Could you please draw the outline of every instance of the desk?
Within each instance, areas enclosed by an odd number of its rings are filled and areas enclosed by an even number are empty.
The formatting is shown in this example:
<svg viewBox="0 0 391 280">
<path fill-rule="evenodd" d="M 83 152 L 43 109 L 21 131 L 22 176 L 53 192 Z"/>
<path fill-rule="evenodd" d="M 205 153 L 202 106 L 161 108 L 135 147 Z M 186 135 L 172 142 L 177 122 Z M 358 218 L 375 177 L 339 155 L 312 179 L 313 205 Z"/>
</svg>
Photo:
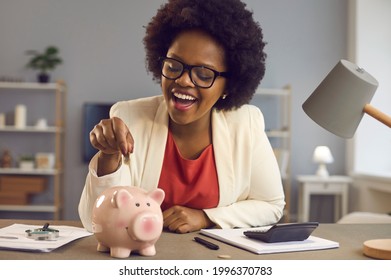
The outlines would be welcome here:
<svg viewBox="0 0 391 280">
<path fill-rule="evenodd" d="M 340 248 L 335 249 L 312 251 L 258 255 L 206 237 L 205 238 L 219 245 L 220 249 L 216 251 L 207 248 L 193 241 L 193 237 L 200 235 L 197 232 L 185 234 L 180 234 L 164 232 L 156 244 L 157 255 L 151 257 L 146 257 L 135 254 L 130 256 L 129 259 L 144 260 L 219 260 L 218 255 L 230 255 L 232 260 L 251 260 L 255 259 L 274 260 L 339 260 L 370 259 L 362 254 L 363 242 L 370 239 L 391 238 L 391 224 L 320 224 L 318 228 L 314 231 L 313 235 L 339 242 Z M 112 259 L 109 254 L 96 251 L 97 242 L 94 235 L 74 241 L 49 253 L 37 253 L 0 250 L 0 259 L 15 260 L 106 260 Z M 33 224 L 41 227 L 46 221 L 16 220 L 0 220 L 0 227 L 8 226 L 15 223 Z M 81 223 L 76 221 L 59 221 L 57 222 L 50 222 L 50 226 L 60 225 L 81 226 Z M 181 244 L 179 248 L 177 244 Z"/>
<path fill-rule="evenodd" d="M 335 195 L 334 206 L 334 218 L 335 222 L 341 217 L 347 214 L 348 210 L 348 191 L 349 185 L 352 181 L 351 177 L 341 176 L 320 177 L 318 176 L 298 176 L 297 180 L 299 181 L 299 193 L 298 216 L 299 221 L 304 222 L 309 222 L 310 202 L 311 195 Z"/>
</svg>

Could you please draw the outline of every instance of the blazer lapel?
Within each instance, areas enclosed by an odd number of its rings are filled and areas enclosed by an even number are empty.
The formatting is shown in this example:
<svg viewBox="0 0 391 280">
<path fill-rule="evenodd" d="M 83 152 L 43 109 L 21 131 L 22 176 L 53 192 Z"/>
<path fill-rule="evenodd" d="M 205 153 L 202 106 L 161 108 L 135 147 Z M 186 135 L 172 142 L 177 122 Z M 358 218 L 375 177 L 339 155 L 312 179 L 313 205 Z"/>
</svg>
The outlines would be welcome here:
<svg viewBox="0 0 391 280">
<path fill-rule="evenodd" d="M 225 206 L 231 203 L 234 195 L 234 180 L 235 182 L 233 164 L 232 138 L 229 131 L 226 118 L 224 113 L 220 111 L 213 110 L 212 115 L 212 139 L 218 177 L 220 194 L 219 205 L 217 206 Z"/>
<path fill-rule="evenodd" d="M 149 140 L 148 147 L 148 153 L 147 151 L 145 166 L 141 181 L 141 185 L 144 189 L 149 190 L 157 189 L 163 162 L 168 131 L 168 115 L 165 103 L 163 99 L 159 106 L 156 113 L 151 133 Z"/>
</svg>

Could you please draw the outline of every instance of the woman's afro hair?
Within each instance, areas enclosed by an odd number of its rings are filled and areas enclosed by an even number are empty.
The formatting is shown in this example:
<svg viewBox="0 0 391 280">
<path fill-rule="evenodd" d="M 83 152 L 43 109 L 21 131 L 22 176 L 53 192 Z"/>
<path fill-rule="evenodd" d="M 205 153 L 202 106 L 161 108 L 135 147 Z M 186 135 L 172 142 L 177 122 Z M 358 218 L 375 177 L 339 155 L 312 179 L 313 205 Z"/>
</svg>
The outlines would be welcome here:
<svg viewBox="0 0 391 280">
<path fill-rule="evenodd" d="M 166 56 L 168 49 L 179 33 L 191 29 L 200 29 L 213 37 L 221 44 L 225 51 L 225 59 L 229 74 L 226 87 L 227 98 L 218 100 L 214 108 L 221 110 L 229 110 L 237 108 L 250 102 L 265 72 L 265 59 L 264 46 L 262 30 L 258 23 L 254 21 L 251 11 L 246 9 L 246 5 L 239 0 L 169 0 L 167 4 L 162 5 L 150 22 L 146 27 L 146 34 L 144 38 L 144 44 L 146 52 L 146 67 L 153 75 L 154 80 L 161 82 L 161 66 L 158 58 Z"/>
</svg>

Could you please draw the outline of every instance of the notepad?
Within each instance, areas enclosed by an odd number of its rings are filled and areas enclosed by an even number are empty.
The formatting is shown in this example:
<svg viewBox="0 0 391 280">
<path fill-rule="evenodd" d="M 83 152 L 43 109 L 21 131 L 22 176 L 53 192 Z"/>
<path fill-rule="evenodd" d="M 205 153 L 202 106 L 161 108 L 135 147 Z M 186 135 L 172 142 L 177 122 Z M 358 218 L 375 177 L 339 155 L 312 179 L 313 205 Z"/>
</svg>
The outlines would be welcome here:
<svg viewBox="0 0 391 280">
<path fill-rule="evenodd" d="M 83 228 L 68 226 L 52 226 L 59 231 L 59 237 L 54 240 L 39 240 L 39 241 L 26 237 L 26 230 L 34 229 L 38 227 L 37 225 L 13 224 L 13 225 L 6 227 L 0 229 L 0 249 L 15 250 L 38 252 L 50 252 L 68 243 L 80 238 L 85 237 L 92 235 L 92 234 Z"/>
<path fill-rule="evenodd" d="M 222 241 L 226 243 L 251 252 L 257 254 L 262 254 L 279 253 L 300 251 L 319 250 L 337 248 L 339 247 L 339 243 L 337 242 L 317 237 L 311 235 L 309 238 L 303 241 L 296 241 L 272 243 L 267 243 L 259 240 L 248 238 L 242 233 L 247 230 L 256 230 L 264 228 L 260 227 L 258 228 L 225 229 L 201 229 L 200 233 L 206 236 Z"/>
</svg>

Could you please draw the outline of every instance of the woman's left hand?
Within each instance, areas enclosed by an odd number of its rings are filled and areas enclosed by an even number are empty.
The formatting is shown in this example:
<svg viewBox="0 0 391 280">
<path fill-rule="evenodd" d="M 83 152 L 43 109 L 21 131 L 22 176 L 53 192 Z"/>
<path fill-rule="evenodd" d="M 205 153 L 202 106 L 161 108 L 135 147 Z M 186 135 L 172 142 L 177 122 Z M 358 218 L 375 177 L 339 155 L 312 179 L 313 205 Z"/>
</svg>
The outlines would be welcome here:
<svg viewBox="0 0 391 280">
<path fill-rule="evenodd" d="M 210 227 L 214 225 L 206 215 L 203 210 L 193 209 L 181 206 L 173 206 L 163 212 L 164 227 L 171 231 L 178 233 L 186 233 L 201 230 L 199 229 Z"/>
</svg>

